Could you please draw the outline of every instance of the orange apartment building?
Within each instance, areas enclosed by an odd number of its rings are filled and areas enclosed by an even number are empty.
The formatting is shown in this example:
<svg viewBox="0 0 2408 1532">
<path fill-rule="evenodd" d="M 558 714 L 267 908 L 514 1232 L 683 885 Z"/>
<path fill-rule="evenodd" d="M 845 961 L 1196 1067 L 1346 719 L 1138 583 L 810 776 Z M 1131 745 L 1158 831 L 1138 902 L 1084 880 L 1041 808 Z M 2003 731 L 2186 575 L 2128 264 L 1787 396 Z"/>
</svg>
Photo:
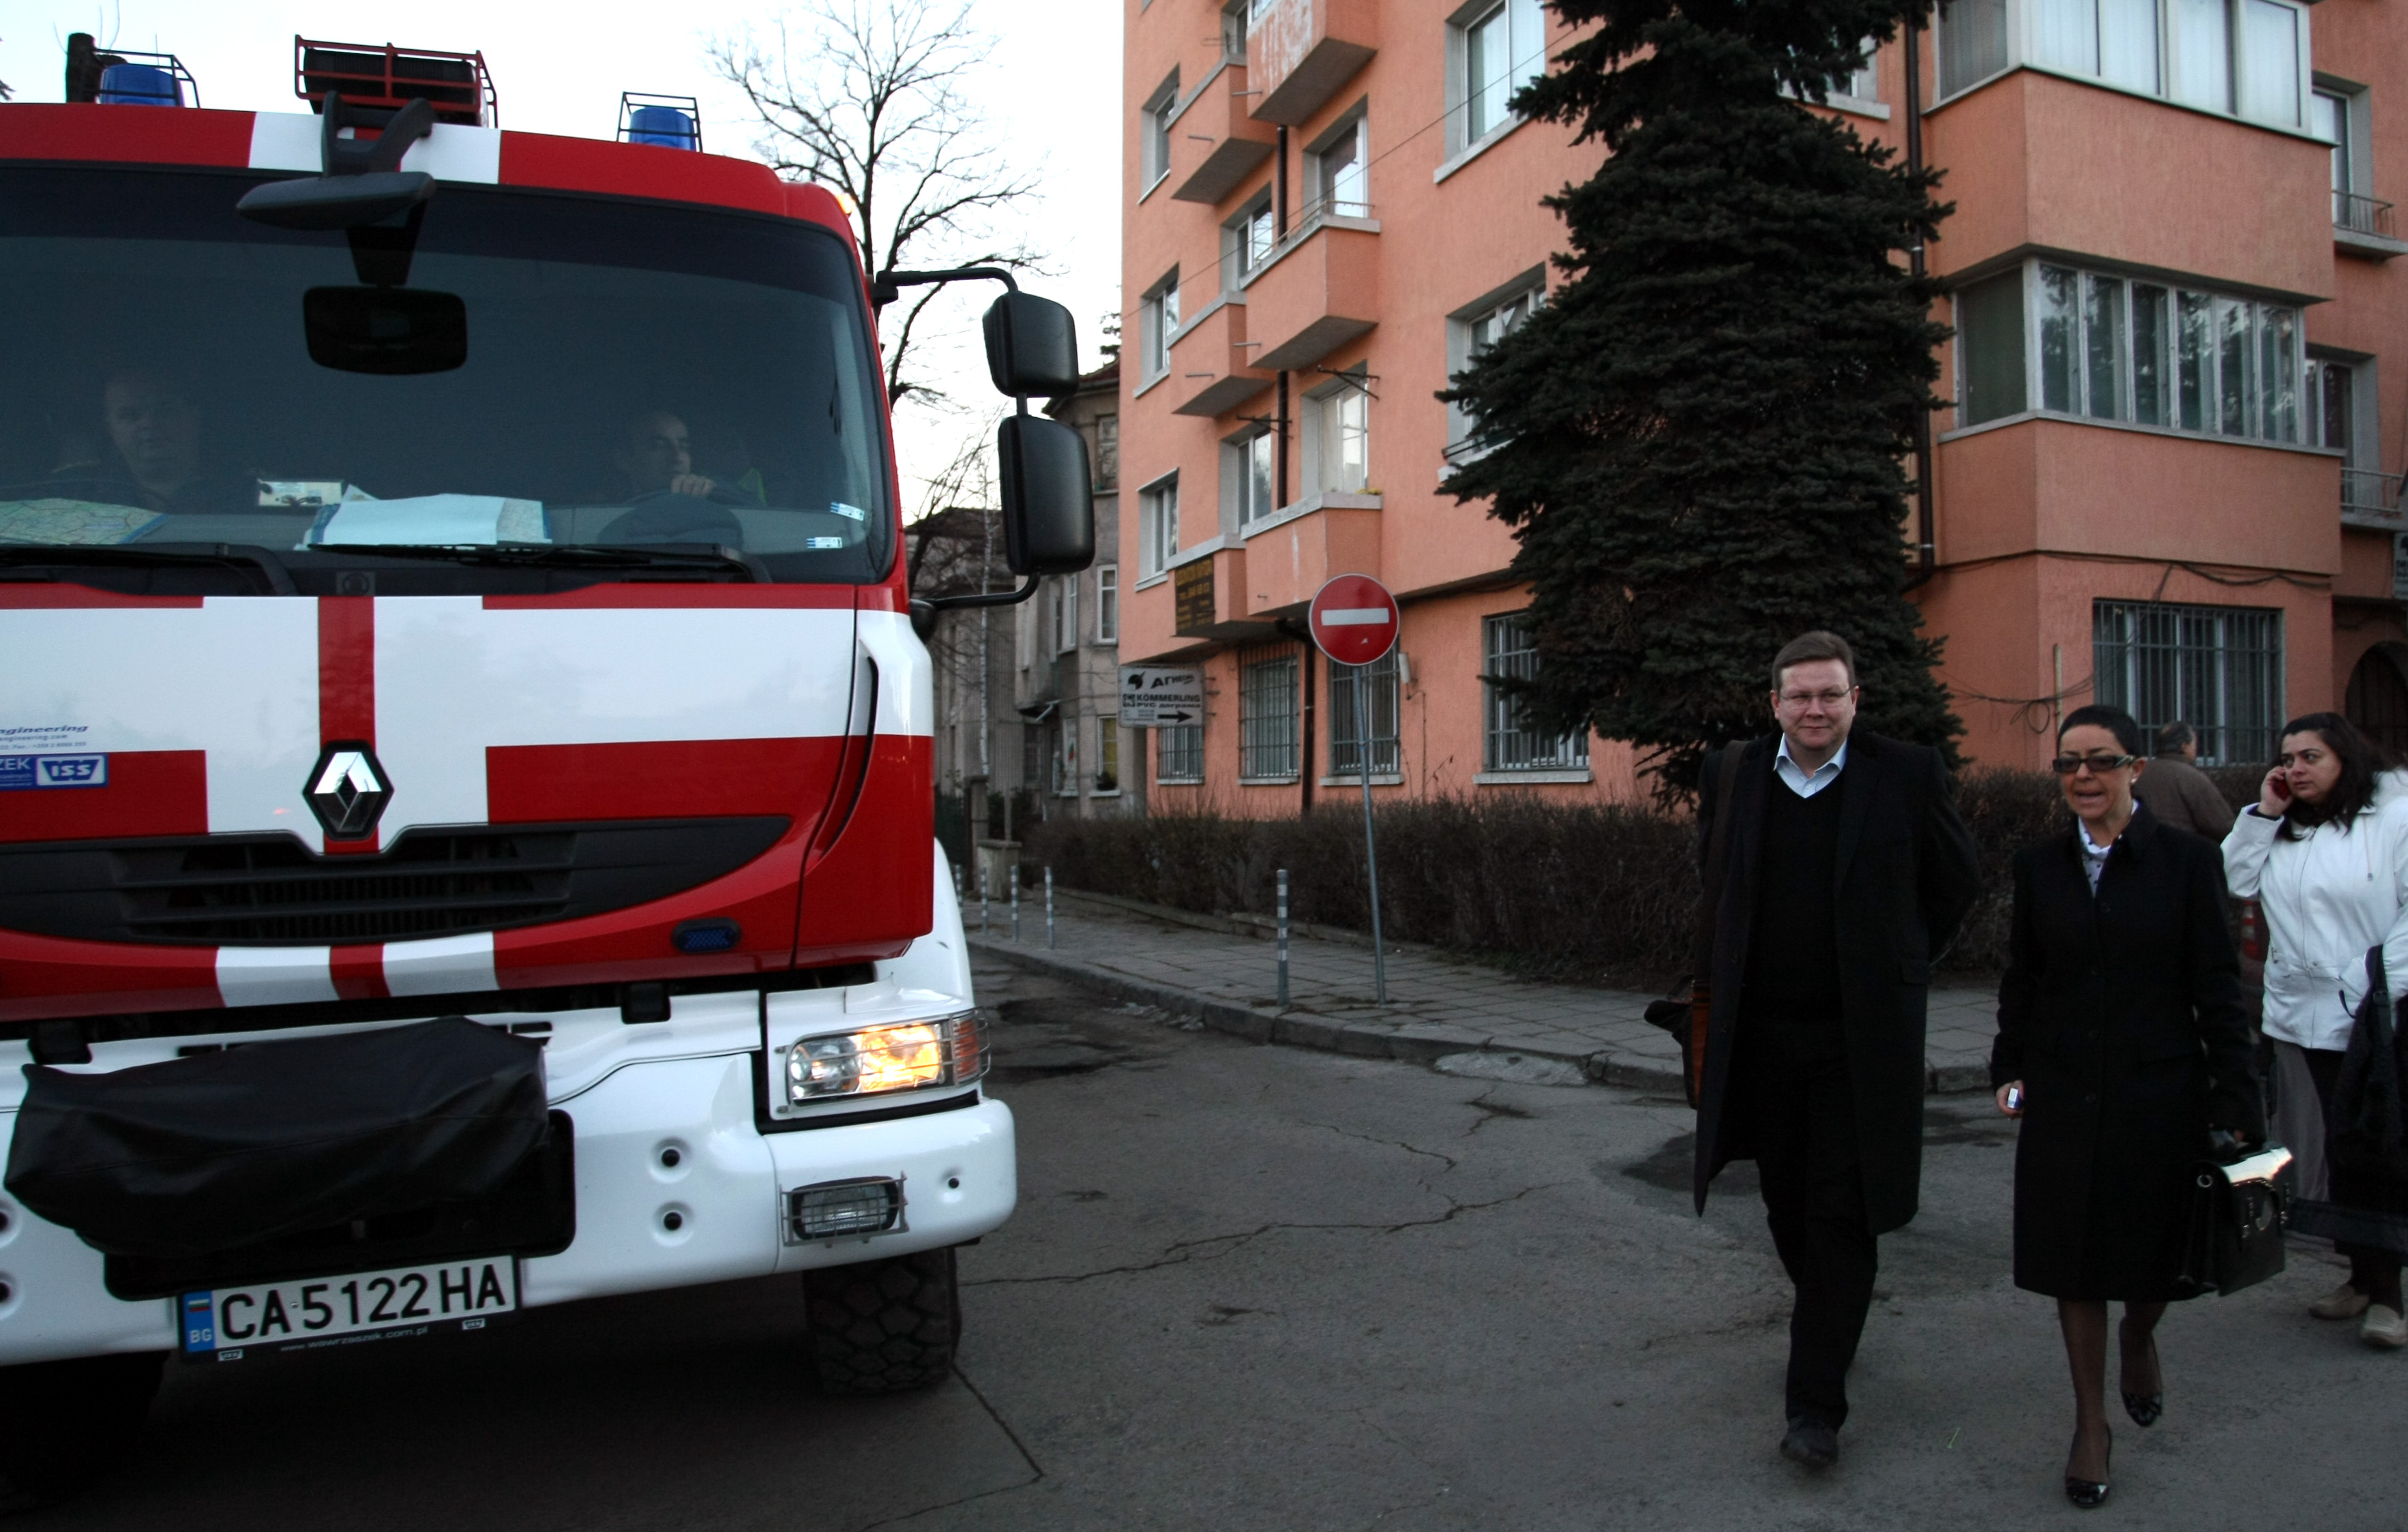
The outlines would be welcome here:
<svg viewBox="0 0 2408 1532">
<path fill-rule="evenodd" d="M 1916 43 L 1920 88 L 1909 92 L 1904 39 L 1880 50 L 1830 103 L 1864 135 L 1903 148 L 1909 111 L 1957 210 L 1926 257 L 1950 291 L 1939 317 L 1954 325 L 1933 428 L 1932 554 L 1915 588 L 1977 763 L 2035 767 L 2052 752 L 2052 718 L 2094 698 L 2201 728 L 2203 761 L 2262 761 L 2286 715 L 2341 706 L 2395 745 L 2408 746 L 2408 664 L 2398 470 L 2408 449 L 2408 295 L 2389 194 L 2408 177 L 2408 22 L 2381 0 L 1950 0 Z M 1465 426 L 1435 395 L 1475 351 L 1545 301 L 1563 229 L 1539 198 L 1594 173 L 1598 153 L 1552 123 L 1519 122 L 1503 103 L 1567 36 L 1535 0 L 1130 0 L 1126 17 L 1121 659 L 1203 665 L 1208 714 L 1128 752 L 1150 766 L 1155 805 L 1279 815 L 1370 774 L 1373 787 L 1413 795 L 1517 790 L 1627 800 L 1636 795 L 1630 750 L 1615 741 L 1533 737 L 1484 678 L 1526 673 L 1530 653 L 1506 529 L 1439 491 Z M 1350 681 L 1301 643 L 1304 607 L 1328 576 L 1372 573 L 1398 594 L 1405 617 L 1398 652 L 1371 672 L 1368 748 Z"/>
</svg>

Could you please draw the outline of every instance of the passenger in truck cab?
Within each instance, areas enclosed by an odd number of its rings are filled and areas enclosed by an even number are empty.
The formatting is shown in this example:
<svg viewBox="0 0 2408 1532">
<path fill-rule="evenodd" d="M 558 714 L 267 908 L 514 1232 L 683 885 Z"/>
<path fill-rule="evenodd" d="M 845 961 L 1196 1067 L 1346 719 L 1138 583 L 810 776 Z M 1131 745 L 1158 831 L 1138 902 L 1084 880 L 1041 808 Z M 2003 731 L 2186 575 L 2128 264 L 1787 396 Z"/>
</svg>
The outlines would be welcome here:
<svg viewBox="0 0 2408 1532">
<path fill-rule="evenodd" d="M 108 447 L 100 461 L 69 463 L 51 475 L 79 497 L 169 513 L 223 510 L 256 498 L 251 480 L 212 471 L 204 451 L 202 415 L 189 390 L 173 379 L 150 368 L 136 367 L 113 373 L 101 392 L 100 415 Z"/>
</svg>

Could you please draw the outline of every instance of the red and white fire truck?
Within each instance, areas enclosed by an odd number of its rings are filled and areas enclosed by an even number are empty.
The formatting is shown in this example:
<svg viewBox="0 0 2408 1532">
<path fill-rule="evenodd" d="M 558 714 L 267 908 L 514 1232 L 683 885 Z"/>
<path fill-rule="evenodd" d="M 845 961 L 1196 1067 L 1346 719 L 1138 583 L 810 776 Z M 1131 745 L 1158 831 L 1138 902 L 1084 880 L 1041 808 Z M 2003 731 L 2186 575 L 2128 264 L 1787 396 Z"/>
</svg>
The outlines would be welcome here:
<svg viewBox="0 0 2408 1532">
<path fill-rule="evenodd" d="M 64 104 L 0 105 L 0 1468 L 22 1496 L 63 1487 L 142 1416 L 168 1356 L 213 1366 L 486 1328 L 523 1310 L 591 1296 L 794 1272 L 822 1382 L 857 1390 L 916 1385 L 944 1374 L 958 1323 L 952 1250 L 1003 1223 L 1016 1199 L 1012 1115 L 980 1089 L 985 1056 L 953 882 L 933 835 L 929 606 L 910 601 L 874 310 L 903 283 L 1009 277 L 984 270 L 866 275 L 838 196 L 701 149 L 692 107 L 629 101 L 616 140 L 501 131 L 480 55 L 295 41 L 300 111 L 208 110 L 172 57 L 102 53 L 77 37 Z M 1076 380 L 1068 313 L 1012 289 L 984 319 L 993 379 L 1023 403 L 997 440 L 1010 562 L 1024 577 L 1084 567 L 1093 545 L 1086 454 L 1076 434 L 1025 408 Z"/>
</svg>

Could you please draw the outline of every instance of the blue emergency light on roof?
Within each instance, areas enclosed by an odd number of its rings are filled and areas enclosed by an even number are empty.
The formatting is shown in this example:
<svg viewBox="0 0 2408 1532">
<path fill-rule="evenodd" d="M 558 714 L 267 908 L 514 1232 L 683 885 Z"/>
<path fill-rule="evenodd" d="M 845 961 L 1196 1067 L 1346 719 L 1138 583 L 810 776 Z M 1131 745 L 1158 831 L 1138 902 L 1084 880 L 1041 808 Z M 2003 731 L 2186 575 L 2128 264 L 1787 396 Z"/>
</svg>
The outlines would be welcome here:
<svg viewBox="0 0 2408 1532">
<path fill-rule="evenodd" d="M 67 41 L 65 101 L 120 106 L 180 107 L 200 105 L 197 85 L 190 72 L 173 53 L 99 48 L 90 34 L 72 34 Z"/>
<path fill-rule="evenodd" d="M 154 66 L 129 63 L 110 65 L 104 69 L 97 99 L 100 104 L 179 107 L 184 105 L 179 82 L 168 71 Z"/>
<path fill-rule="evenodd" d="M 702 148 L 698 102 L 693 96 L 676 96 L 627 91 L 622 94 L 618 136 L 621 141 L 698 151 Z"/>
</svg>

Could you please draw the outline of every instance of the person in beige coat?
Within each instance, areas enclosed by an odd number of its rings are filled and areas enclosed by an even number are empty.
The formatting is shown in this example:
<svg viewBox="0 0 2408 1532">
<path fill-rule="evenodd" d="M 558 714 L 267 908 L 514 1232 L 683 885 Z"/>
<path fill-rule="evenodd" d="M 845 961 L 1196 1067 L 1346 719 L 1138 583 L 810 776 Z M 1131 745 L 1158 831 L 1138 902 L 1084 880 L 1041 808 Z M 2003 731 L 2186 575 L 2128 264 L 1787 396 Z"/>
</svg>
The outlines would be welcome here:
<svg viewBox="0 0 2408 1532">
<path fill-rule="evenodd" d="M 2162 726 L 2156 734 L 2154 756 L 2135 791 L 2159 823 L 2173 826 L 2213 841 L 2221 841 L 2232 827 L 2236 810 L 2195 763 L 2198 750 L 2197 734 L 2189 723 L 2178 720 Z"/>
</svg>

